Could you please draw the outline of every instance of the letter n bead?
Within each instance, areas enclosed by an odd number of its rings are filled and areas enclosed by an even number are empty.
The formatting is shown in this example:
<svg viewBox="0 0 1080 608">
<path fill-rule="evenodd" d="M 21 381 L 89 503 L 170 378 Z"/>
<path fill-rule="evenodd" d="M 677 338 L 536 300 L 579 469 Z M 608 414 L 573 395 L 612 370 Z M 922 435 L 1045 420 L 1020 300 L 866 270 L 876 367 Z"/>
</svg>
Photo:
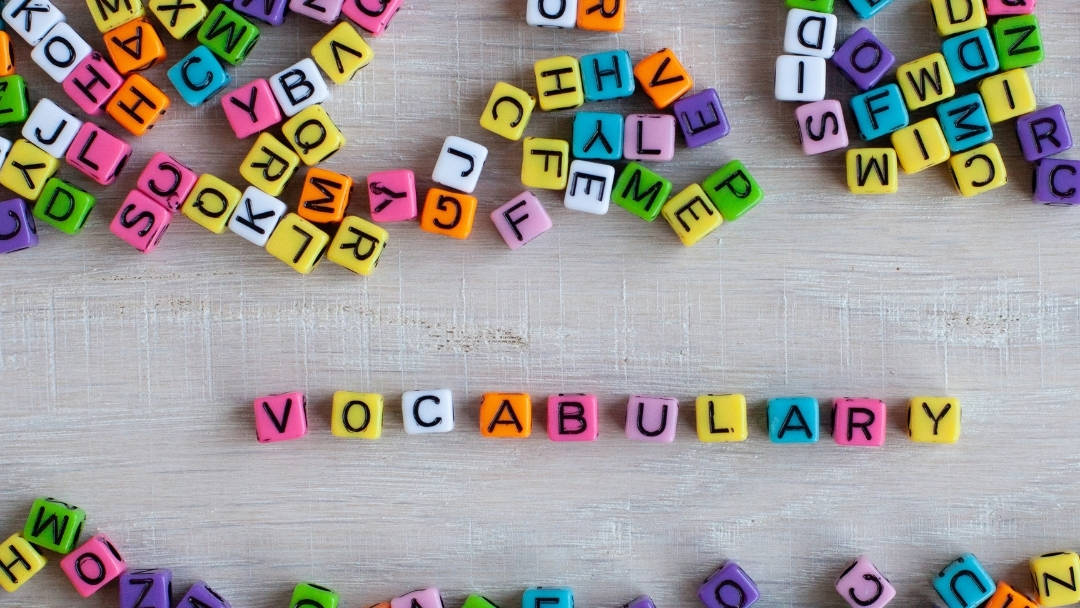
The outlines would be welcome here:
<svg viewBox="0 0 1080 608">
<path fill-rule="evenodd" d="M 85 543 L 64 557 L 59 563 L 60 567 L 67 576 L 77 593 L 86 599 L 117 577 L 126 570 L 126 563 L 117 550 L 105 535 L 97 535 L 92 537 Z"/>
<path fill-rule="evenodd" d="M 1046 608 L 1055 608 L 1080 603 L 1080 588 L 1078 588 L 1078 574 L 1080 574 L 1080 557 L 1077 553 L 1069 551 L 1050 553 L 1031 558 L 1029 562 L 1030 570 L 1037 593 L 1039 604 Z"/>
<path fill-rule="evenodd" d="M 713 395 L 700 395 L 696 401 L 696 427 L 699 440 L 703 442 L 732 442 L 745 441 L 748 436 L 748 431 L 745 396 L 741 394 Z"/>
<path fill-rule="evenodd" d="M 166 50 L 153 25 L 147 19 L 139 18 L 120 25 L 104 33 L 105 47 L 114 65 L 121 74 L 125 74 L 146 69 L 166 58 Z"/>
<path fill-rule="evenodd" d="M 706 608 L 750 608 L 760 597 L 759 590 L 754 582 L 738 564 L 732 561 L 728 561 L 708 576 L 698 590 L 698 597 Z"/>
<path fill-rule="evenodd" d="M 26 540 L 39 547 L 64 554 L 70 553 L 78 540 L 85 520 L 85 511 L 78 507 L 52 498 L 43 497 L 35 500 L 31 507 L 22 535 Z M 8 560 L 0 560 L 1 564 Z"/>
<path fill-rule="evenodd" d="M 657 443 L 670 443 L 674 441 L 678 417 L 678 402 L 675 398 L 634 395 L 628 400 L 625 427 L 625 433 L 628 439 Z"/>
<path fill-rule="evenodd" d="M 598 403 L 595 395 L 579 393 L 575 394 L 571 393 L 565 394 L 549 395 L 547 402 L 547 432 L 550 440 L 560 442 L 570 442 L 595 441 L 598 435 Z"/>
<path fill-rule="evenodd" d="M 923 443 L 956 443 L 960 435 L 962 410 L 960 404 L 956 399 L 949 397 L 918 396 L 910 399 L 907 414 L 908 437 L 913 441 Z"/>
<path fill-rule="evenodd" d="M 947 608 L 975 608 L 979 606 L 993 595 L 995 590 L 995 582 L 972 553 L 966 553 L 948 564 L 933 580 L 933 587 Z"/>
<path fill-rule="evenodd" d="M 14 534 L 0 544 L 0 562 L 4 567 L 0 569 L 0 587 L 9 593 L 17 590 L 27 581 L 45 567 L 46 560 L 29 542 L 18 534 Z"/>
<path fill-rule="evenodd" d="M 332 590 L 326 587 L 312 583 L 303 582 L 296 585 L 292 594 L 289 604 L 289 608 L 337 608 L 339 599 L 339 595 Z"/>
<path fill-rule="evenodd" d="M 110 224 L 110 231 L 140 252 L 149 253 L 156 248 L 171 222 L 172 214 L 168 209 L 157 203 L 139 190 L 132 190 L 127 195 Z"/>
<path fill-rule="evenodd" d="M 172 601 L 172 572 L 167 569 L 144 569 L 124 572 L 118 579 L 119 595 L 119 608 L 163 608 L 170 605 Z"/>
<path fill-rule="evenodd" d="M 454 427 L 454 413 L 451 389 L 426 390 L 408 391 L 402 394 L 402 413 L 405 432 L 411 434 L 443 433 L 452 431 Z M 435 604 L 433 608 L 438 608 L 439 604 Z M 410 608 L 407 603 L 404 608 Z"/>
<path fill-rule="evenodd" d="M 384 405 L 383 395 L 375 393 L 364 393 L 344 391 L 338 391 L 333 394 L 331 422 L 331 432 L 334 436 L 344 438 L 379 439 L 382 434 Z"/>
<path fill-rule="evenodd" d="M 306 396 L 300 392 L 290 392 L 259 397 L 254 400 L 255 429 L 257 438 L 260 443 L 267 443 L 297 439 L 304 436 L 307 432 Z"/>
<path fill-rule="evenodd" d="M 326 259 L 359 275 L 369 275 L 374 271 L 389 240 L 389 233 L 382 227 L 358 216 L 347 216 L 342 221 L 329 247 Z"/>
<path fill-rule="evenodd" d="M 479 415 L 480 432 L 483 437 L 510 438 L 526 438 L 531 435 L 532 425 L 532 414 L 531 399 L 528 394 L 520 393 L 485 393 L 481 401 Z"/>
<path fill-rule="evenodd" d="M 886 405 L 880 400 L 864 398 L 836 398 L 833 403 L 832 414 L 833 438 L 837 444 L 849 446 L 882 446 L 885 440 L 886 426 Z"/>
<path fill-rule="evenodd" d="M 836 590 L 852 608 L 884 608 L 896 595 L 895 589 L 889 581 L 866 556 L 860 556 L 846 568 L 838 578 L 835 584 Z"/>
<path fill-rule="evenodd" d="M 551 228 L 553 223 L 539 200 L 531 192 L 525 191 L 492 211 L 490 217 L 499 234 L 510 249 L 515 250 L 530 242 Z"/>
</svg>

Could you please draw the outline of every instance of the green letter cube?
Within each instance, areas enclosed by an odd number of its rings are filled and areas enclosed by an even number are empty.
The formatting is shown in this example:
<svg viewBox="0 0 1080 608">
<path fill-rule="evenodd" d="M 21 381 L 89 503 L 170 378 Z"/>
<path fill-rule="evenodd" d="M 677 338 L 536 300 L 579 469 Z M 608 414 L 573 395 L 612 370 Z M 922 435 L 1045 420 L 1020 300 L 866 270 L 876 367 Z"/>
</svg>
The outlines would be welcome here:
<svg viewBox="0 0 1080 608">
<path fill-rule="evenodd" d="M 612 193 L 612 198 L 617 204 L 633 214 L 649 222 L 653 222 L 660 213 L 662 207 L 669 197 L 672 187 L 672 183 L 660 175 L 640 164 L 632 161 L 623 169 L 617 180 Z"/>
<path fill-rule="evenodd" d="M 299 583 L 295 587 L 289 604 L 290 608 L 336 608 L 337 606 L 339 597 L 337 593 L 325 587 L 311 583 Z"/>
<path fill-rule="evenodd" d="M 733 160 L 708 177 L 702 184 L 704 190 L 725 221 L 732 221 L 740 217 L 762 200 L 764 193 L 756 181 L 746 169 L 741 161 Z"/>
<path fill-rule="evenodd" d="M 82 229 L 88 216 L 95 205 L 95 197 L 57 178 L 53 177 L 47 181 L 38 199 L 33 208 L 33 215 L 37 218 L 68 234 L 76 234 Z"/>
<path fill-rule="evenodd" d="M 39 498 L 34 501 L 22 535 L 25 539 L 36 546 L 63 554 L 68 554 L 74 549 L 79 538 L 85 518 L 85 513 L 82 509 L 51 498 Z"/>
<path fill-rule="evenodd" d="M 495 604 L 483 596 L 475 594 L 469 594 L 461 608 L 498 608 Z"/>
<path fill-rule="evenodd" d="M 994 42 L 998 54 L 1001 70 L 1006 71 L 1017 68 L 1032 66 L 1044 60 L 1044 51 L 1038 21 L 1034 15 L 1028 14 L 1003 18 L 994 23 L 992 30 Z"/>
<path fill-rule="evenodd" d="M 25 83 L 24 79 L 20 75 L 0 76 L 0 125 L 5 125 L 24 122 L 29 115 L 29 108 Z"/>
<path fill-rule="evenodd" d="M 232 65 L 237 65 L 243 61 L 252 49 L 259 38 L 260 34 L 259 28 L 235 11 L 223 4 L 216 4 L 197 32 L 197 41 L 209 49 L 217 56 Z"/>
<path fill-rule="evenodd" d="M 786 0 L 787 9 L 802 9 L 826 13 L 833 13 L 834 7 L 834 0 Z"/>
</svg>

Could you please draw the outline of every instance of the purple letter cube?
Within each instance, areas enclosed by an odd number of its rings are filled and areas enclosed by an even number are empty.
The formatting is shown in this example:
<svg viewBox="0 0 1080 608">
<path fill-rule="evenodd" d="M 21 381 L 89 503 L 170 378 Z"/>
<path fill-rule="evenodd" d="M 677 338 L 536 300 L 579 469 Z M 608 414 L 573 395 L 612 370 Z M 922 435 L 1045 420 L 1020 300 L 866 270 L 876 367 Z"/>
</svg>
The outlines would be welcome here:
<svg viewBox="0 0 1080 608">
<path fill-rule="evenodd" d="M 722 107 L 718 94 L 715 89 L 709 88 L 699 93 L 681 98 L 672 107 L 687 146 L 691 148 L 698 147 L 724 137 L 730 133 L 730 125 Z"/>
<path fill-rule="evenodd" d="M 1039 161 L 1035 166 L 1033 188 L 1034 192 L 1033 201 L 1050 205 L 1075 205 L 1080 204 L 1080 161 L 1047 158 Z"/>
<path fill-rule="evenodd" d="M 1032 162 L 1062 152 L 1071 148 L 1073 143 L 1070 130 L 1066 118 L 1064 108 L 1060 105 L 1056 105 L 1021 116 L 1017 121 L 1017 132 L 1021 148 L 1026 161 Z"/>
<path fill-rule="evenodd" d="M 285 17 L 287 0 L 238 0 L 232 3 L 233 7 L 236 11 L 245 15 L 253 17 L 266 22 L 273 26 L 279 26 L 283 24 Z"/>
<path fill-rule="evenodd" d="M 119 589 L 119 608 L 170 608 L 172 600 L 171 570 L 166 569 L 125 571 L 118 579 Z"/>
<path fill-rule="evenodd" d="M 866 556 L 861 556 L 851 563 L 838 578 L 835 585 L 836 590 L 852 608 L 882 608 L 895 597 L 896 591 L 889 581 L 874 565 Z"/>
<path fill-rule="evenodd" d="M 708 577 L 699 589 L 698 596 L 706 608 L 747 608 L 756 602 L 760 596 L 758 589 L 752 579 L 733 561 L 728 561 Z"/>
<path fill-rule="evenodd" d="M 8 253 L 32 247 L 38 244 L 38 237 L 34 220 L 25 201 L 20 197 L 0 202 L 0 253 Z"/>
<path fill-rule="evenodd" d="M 895 56 L 869 29 L 864 27 L 855 32 L 838 48 L 832 58 L 834 65 L 854 84 L 861 90 L 865 91 L 875 86 L 889 71 L 896 60 Z"/>
<path fill-rule="evenodd" d="M 176 608 L 230 608 L 230 604 L 210 588 L 205 583 L 200 581 L 192 585 L 182 599 L 176 604 Z"/>
<path fill-rule="evenodd" d="M 634 599 L 625 605 L 624 608 L 656 608 L 652 599 L 647 594 Z"/>
</svg>

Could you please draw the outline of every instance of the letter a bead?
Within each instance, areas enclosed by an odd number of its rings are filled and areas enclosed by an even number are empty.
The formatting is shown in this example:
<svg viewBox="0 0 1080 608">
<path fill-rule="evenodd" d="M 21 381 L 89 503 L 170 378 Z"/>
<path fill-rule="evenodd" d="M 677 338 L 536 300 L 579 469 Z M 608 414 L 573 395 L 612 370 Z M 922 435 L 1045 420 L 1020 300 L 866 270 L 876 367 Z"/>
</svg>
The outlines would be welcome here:
<svg viewBox="0 0 1080 608">
<path fill-rule="evenodd" d="M 17 534 L 13 534 L 0 544 L 0 564 L 5 565 L 0 570 L 0 587 L 9 593 L 17 590 L 27 581 L 44 568 L 46 560 L 29 542 Z"/>
<path fill-rule="evenodd" d="M 376 393 L 364 393 L 344 391 L 338 391 L 333 394 L 331 421 L 331 432 L 334 436 L 344 438 L 379 439 L 382 434 L 384 405 L 383 395 Z"/>
<path fill-rule="evenodd" d="M 256 435 L 259 442 L 266 443 L 297 439 L 307 434 L 307 423 L 306 400 L 305 395 L 300 392 L 290 392 L 259 397 L 254 400 L 254 410 Z"/>
<path fill-rule="evenodd" d="M 734 607 L 749 608 L 761 597 L 759 591 L 753 580 L 734 561 L 728 561 L 721 567 L 708 576 L 698 591 L 698 597 L 706 608 L 730 608 Z"/>
<path fill-rule="evenodd" d="M 532 411 L 530 395 L 522 393 L 485 393 L 481 401 L 479 415 L 480 432 L 483 437 L 510 438 L 526 438 L 531 435 L 532 425 Z"/>
<path fill-rule="evenodd" d="M 329 248 L 327 255 L 328 260 L 360 275 L 370 275 L 375 269 L 389 239 L 389 233 L 380 226 L 357 216 L 347 216 L 341 223 Z"/>
<path fill-rule="evenodd" d="M 549 439 L 558 442 L 568 442 L 595 441 L 598 435 L 598 403 L 595 395 L 578 393 L 549 395 L 547 402 L 547 430 Z"/>
<path fill-rule="evenodd" d="M 913 441 L 923 443 L 956 443 L 959 438 L 961 426 L 961 405 L 956 399 L 949 397 L 918 396 L 910 399 L 907 412 L 907 426 L 909 438 Z"/>
<path fill-rule="evenodd" d="M 260 33 L 255 25 L 224 4 L 216 4 L 197 32 L 197 41 L 208 48 L 221 59 L 232 65 L 237 65 L 245 59 L 259 39 Z"/>
<path fill-rule="evenodd" d="M 635 395 L 628 400 L 625 427 L 625 433 L 628 439 L 658 443 L 670 443 L 674 441 L 678 417 L 678 401 L 673 398 Z"/>
<path fill-rule="evenodd" d="M 59 564 L 78 594 L 85 598 L 89 597 L 117 577 L 126 570 L 126 563 L 117 550 L 105 535 L 96 535 L 60 560 Z"/>
<path fill-rule="evenodd" d="M 709 443 L 716 442 L 730 442 L 745 441 L 748 436 L 748 431 L 745 396 L 741 394 L 713 395 L 698 396 L 695 405 L 697 435 L 700 441 Z"/>
<path fill-rule="evenodd" d="M 568 168 L 570 152 L 570 145 L 566 140 L 525 137 L 523 145 L 521 180 L 526 187 L 543 189 L 560 190 L 566 188 L 568 177 Z"/>
<path fill-rule="evenodd" d="M 319 262 L 329 243 L 330 237 L 326 232 L 294 213 L 288 213 L 278 224 L 265 245 L 268 253 L 285 263 L 301 274 L 309 274 Z"/>
<path fill-rule="evenodd" d="M 494 86 L 485 108 L 480 119 L 480 124 L 483 128 L 511 141 L 517 141 L 521 139 L 528 124 L 533 110 L 536 104 L 536 99 L 527 92 L 506 82 L 497 82 Z"/>
<path fill-rule="evenodd" d="M 85 520 L 85 510 L 49 497 L 35 499 L 32 505 L 22 535 L 28 541 L 39 547 L 63 554 L 70 553 L 77 542 Z"/>
<path fill-rule="evenodd" d="M 849 142 L 846 125 L 840 101 L 835 100 L 825 100 L 802 105 L 797 108 L 795 113 L 799 131 L 799 138 L 805 155 L 813 155 L 848 147 Z"/>
<path fill-rule="evenodd" d="M 895 589 L 889 581 L 866 556 L 860 556 L 846 568 L 838 578 L 835 584 L 836 590 L 852 608 L 884 608 L 896 595 Z"/>
<path fill-rule="evenodd" d="M 933 587 L 947 608 L 975 608 L 979 606 L 994 594 L 996 584 L 972 553 L 966 553 L 947 565 L 933 580 Z"/>
<path fill-rule="evenodd" d="M 624 28 L 626 8 L 626 3 L 619 0 L 578 0 L 576 25 L 579 29 L 592 31 L 621 32 Z"/>
<path fill-rule="evenodd" d="M 1036 588 L 1039 604 L 1046 608 L 1055 608 L 1080 603 L 1080 588 L 1078 588 L 1078 573 L 1080 573 L 1080 557 L 1077 553 L 1069 551 L 1044 554 L 1033 558 L 1029 562 L 1031 574 Z"/>
<path fill-rule="evenodd" d="M 402 396 L 402 413 L 405 432 L 411 434 L 443 433 L 452 431 L 454 427 L 454 413 L 451 389 L 436 389 L 434 390 L 420 390 L 404 392 Z M 410 608 L 407 603 L 404 608 Z"/>
<path fill-rule="evenodd" d="M 819 406 L 817 400 L 811 397 L 781 397 L 768 400 L 767 407 L 768 428 L 771 441 L 775 443 L 814 443 L 818 441 L 819 433 Z"/>
<path fill-rule="evenodd" d="M 41 220 L 64 233 L 75 234 L 81 231 L 95 204 L 95 197 L 80 189 L 57 178 L 53 177 L 48 179 L 33 209 L 35 217 Z"/>
</svg>

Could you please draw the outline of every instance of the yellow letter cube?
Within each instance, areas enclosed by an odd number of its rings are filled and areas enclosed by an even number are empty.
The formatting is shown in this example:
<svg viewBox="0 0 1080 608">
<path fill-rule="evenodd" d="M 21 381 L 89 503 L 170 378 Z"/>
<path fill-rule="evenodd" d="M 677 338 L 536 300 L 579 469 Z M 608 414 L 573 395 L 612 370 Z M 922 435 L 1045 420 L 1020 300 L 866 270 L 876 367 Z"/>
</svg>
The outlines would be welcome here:
<svg viewBox="0 0 1080 608">
<path fill-rule="evenodd" d="M 228 221 L 241 199 L 241 192 L 230 184 L 215 176 L 208 174 L 202 174 L 196 182 L 194 187 L 183 205 L 182 212 L 185 216 L 213 233 L 220 234 L 226 230 Z"/>
<path fill-rule="evenodd" d="M 995 143 L 991 142 L 974 149 L 954 155 L 949 161 L 950 170 L 958 191 L 964 196 L 969 197 L 1001 187 L 1007 184 L 1006 168 L 999 150 Z"/>
<path fill-rule="evenodd" d="M 931 10 L 939 34 L 944 37 L 981 28 L 987 26 L 987 20 L 982 0 L 930 0 Z"/>
<path fill-rule="evenodd" d="M 332 121 L 323 106 L 316 104 L 302 110 L 282 125 L 282 133 L 286 140 L 307 166 L 317 165 L 342 147 L 345 142 L 344 136 Z"/>
<path fill-rule="evenodd" d="M 47 181 L 57 170 L 59 166 L 59 160 L 53 157 L 28 141 L 20 138 L 15 141 L 10 150 L 0 169 L 0 184 L 26 200 L 32 201 L 38 198 L 44 188 Z"/>
<path fill-rule="evenodd" d="M 955 86 L 943 53 L 934 53 L 901 65 L 897 68 L 896 76 L 906 104 L 910 110 L 914 110 L 938 103 L 955 95 Z"/>
<path fill-rule="evenodd" d="M 918 173 L 930 167 L 942 164 L 948 161 L 951 153 L 946 139 L 937 118 L 931 117 L 894 132 L 891 136 L 891 142 L 896 152 L 899 164 L 905 173 L 912 174 Z"/>
<path fill-rule="evenodd" d="M 748 437 L 748 428 L 745 395 L 739 394 L 716 395 L 710 394 L 697 397 L 696 404 L 696 427 L 699 440 L 703 442 L 730 442 L 745 441 Z"/>
<path fill-rule="evenodd" d="M 723 221 L 721 214 L 713 205 L 699 184 L 691 184 L 664 204 L 661 209 L 661 214 L 686 247 L 692 246 L 721 225 Z"/>
<path fill-rule="evenodd" d="M 894 193 L 898 191 L 898 164 L 896 151 L 892 148 L 862 148 L 848 150 L 846 155 L 847 173 L 847 182 L 850 191 L 856 194 L 883 194 Z"/>
<path fill-rule="evenodd" d="M 157 17 L 158 21 L 169 33 L 175 39 L 179 40 L 185 37 L 201 24 L 208 14 L 208 10 L 203 0 L 148 0 L 147 7 Z"/>
<path fill-rule="evenodd" d="M 1036 100 L 1032 85 L 1026 71 L 1022 67 L 1007 71 L 985 78 L 979 83 L 979 91 L 985 105 L 989 119 L 993 123 L 1002 122 L 1035 111 L 1036 107 Z"/>
<path fill-rule="evenodd" d="M 540 106 L 542 110 L 548 111 L 573 108 L 583 105 L 584 101 L 584 93 L 579 62 L 575 57 L 567 56 L 560 56 L 538 61 L 534 64 L 534 71 Z"/>
<path fill-rule="evenodd" d="M 296 153 L 286 145 L 268 132 L 263 132 L 258 136 L 247 155 L 242 162 L 239 171 L 240 175 L 253 186 L 272 196 L 279 196 L 301 161 Z"/>
<path fill-rule="evenodd" d="M 566 187 L 568 176 L 569 150 L 569 144 L 566 140 L 526 137 L 524 141 L 521 176 L 521 181 L 526 187 L 533 188 L 560 190 Z"/>
<path fill-rule="evenodd" d="M 311 52 L 313 59 L 335 84 L 343 84 L 351 79 L 356 72 L 370 63 L 374 55 L 373 51 L 360 34 L 351 24 L 343 20 L 333 28 L 312 47 Z"/>
<path fill-rule="evenodd" d="M 99 31 L 104 34 L 111 30 L 146 15 L 141 0 L 86 0 L 87 7 Z"/>
<path fill-rule="evenodd" d="M 917 396 L 910 399 L 908 409 L 908 435 L 912 441 L 923 443 L 956 443 L 960 437 L 962 409 L 959 403 L 956 399 L 949 397 Z"/>
<path fill-rule="evenodd" d="M 318 227 L 294 213 L 288 213 L 279 223 L 266 243 L 266 250 L 272 255 L 302 274 L 308 274 L 313 270 L 321 258 L 330 240 L 329 235 Z"/>
<path fill-rule="evenodd" d="M 0 546 L 0 562 L 3 566 L 0 570 L 0 588 L 12 593 L 18 589 L 45 566 L 46 560 L 31 544 L 18 534 L 14 534 L 5 540 Z"/>
<path fill-rule="evenodd" d="M 382 394 L 338 391 L 333 394 L 332 407 L 331 431 L 334 436 L 345 438 L 376 439 L 381 438 L 384 406 Z"/>
<path fill-rule="evenodd" d="M 505 82 L 496 82 L 480 120 L 480 124 L 483 128 L 512 141 L 520 140 L 524 133 L 536 103 L 536 99 L 526 91 Z"/>
<path fill-rule="evenodd" d="M 1042 555 L 1032 558 L 1029 562 L 1030 569 L 1040 605 L 1045 608 L 1052 608 L 1075 604 L 1080 602 L 1080 589 L 1078 589 L 1077 573 L 1080 568 L 1080 556 L 1074 552 L 1056 552 Z"/>
<path fill-rule="evenodd" d="M 370 275 L 375 269 L 388 241 L 389 235 L 385 229 L 369 221 L 357 216 L 346 216 L 340 225 L 329 248 L 327 259 L 357 274 Z"/>
</svg>

